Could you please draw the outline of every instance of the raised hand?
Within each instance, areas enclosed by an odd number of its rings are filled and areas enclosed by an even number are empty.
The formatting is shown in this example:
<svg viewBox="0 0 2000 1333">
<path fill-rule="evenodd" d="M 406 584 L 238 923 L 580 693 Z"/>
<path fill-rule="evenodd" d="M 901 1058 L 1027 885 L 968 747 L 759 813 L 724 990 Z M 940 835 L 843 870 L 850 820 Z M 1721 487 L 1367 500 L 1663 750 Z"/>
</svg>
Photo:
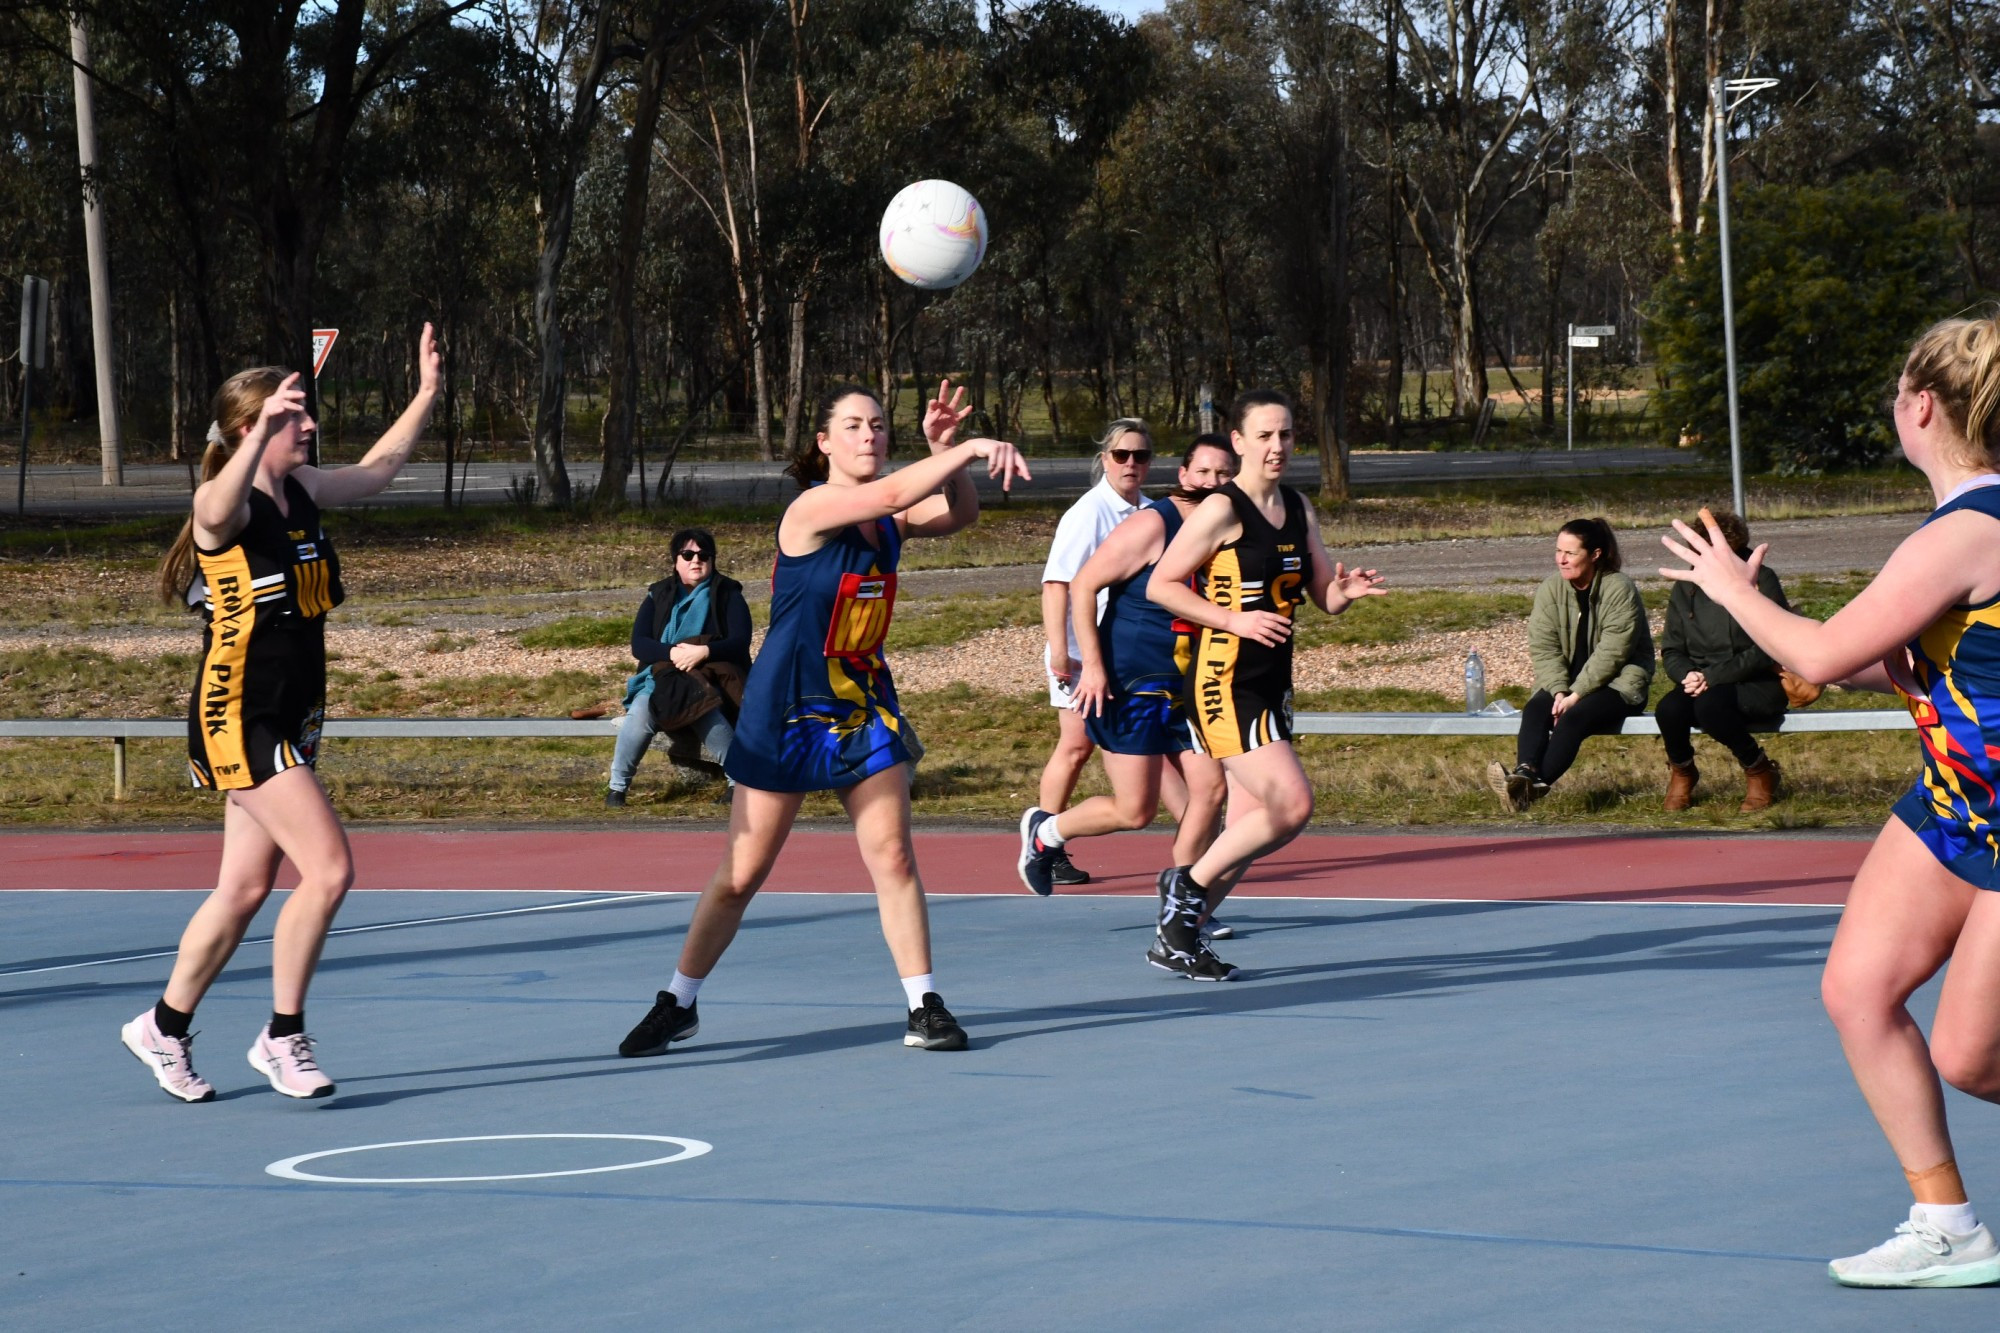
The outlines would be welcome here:
<svg viewBox="0 0 2000 1333">
<path fill-rule="evenodd" d="M 292 416 L 305 414 L 306 408 L 305 392 L 299 386 L 301 375 L 295 372 L 288 376 L 263 400 L 258 421 L 253 429 L 260 441 L 285 428 Z"/>
<path fill-rule="evenodd" d="M 440 390 L 442 369 L 442 357 L 437 345 L 432 324 L 426 321 L 420 335 L 417 361 L 420 379 L 419 392 L 434 395 Z"/>
<path fill-rule="evenodd" d="M 922 424 L 925 437 L 934 452 L 950 446 L 958 426 L 972 413 L 973 408 L 965 403 L 965 390 L 962 385 L 954 391 L 948 379 L 941 380 L 936 398 L 928 403 Z"/>
<path fill-rule="evenodd" d="M 1661 575 L 1671 580 L 1693 582 L 1712 598 L 1719 601 L 1726 592 L 1745 587 L 1754 588 L 1769 544 L 1758 544 L 1747 560 L 1740 558 L 1729 546 L 1711 512 L 1704 506 L 1698 514 L 1707 532 L 1699 534 L 1678 518 L 1672 525 L 1681 540 L 1663 536 L 1662 543 L 1673 555 L 1687 562 L 1688 569 L 1660 568 Z"/>
<path fill-rule="evenodd" d="M 1350 602 L 1365 596 L 1386 595 L 1383 578 L 1375 569 L 1360 569 L 1348 570 L 1341 562 L 1335 562 L 1332 582 L 1335 589 Z"/>
</svg>

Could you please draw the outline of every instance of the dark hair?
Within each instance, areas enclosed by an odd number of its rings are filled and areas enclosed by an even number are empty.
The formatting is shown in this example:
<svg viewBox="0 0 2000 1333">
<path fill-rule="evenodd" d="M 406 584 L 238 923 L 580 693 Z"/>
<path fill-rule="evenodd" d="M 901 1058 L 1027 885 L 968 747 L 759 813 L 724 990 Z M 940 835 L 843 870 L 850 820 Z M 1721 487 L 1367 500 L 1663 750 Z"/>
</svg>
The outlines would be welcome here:
<svg viewBox="0 0 2000 1333">
<path fill-rule="evenodd" d="M 1747 524 L 1744 519 L 1732 511 L 1713 507 L 1710 513 L 1730 549 L 1740 557 L 1747 559 L 1751 550 L 1751 546 Z M 1698 516 L 1688 521 L 1689 526 L 1698 532 L 1704 532 L 1704 526 Z"/>
<path fill-rule="evenodd" d="M 1597 568 L 1610 572 L 1620 572 L 1622 562 L 1616 538 L 1607 520 L 1601 517 L 1571 519 L 1560 528 L 1559 535 L 1568 534 L 1578 538 L 1585 550 L 1598 552 Z"/>
<path fill-rule="evenodd" d="M 872 390 L 855 383 L 839 383 L 830 387 L 819 400 L 815 412 L 813 431 L 800 440 L 785 474 L 794 478 L 801 490 L 828 479 L 828 460 L 817 446 L 817 437 L 829 429 L 839 404 L 849 396 L 866 397 L 880 408 L 880 401 Z"/>
<path fill-rule="evenodd" d="M 1284 408 L 1288 414 L 1296 415 L 1292 402 L 1283 392 L 1272 389 L 1253 389 L 1240 394 L 1231 405 L 1230 424 L 1232 431 L 1240 431 L 1249 412 L 1257 407 L 1276 406 Z"/>
<path fill-rule="evenodd" d="M 1179 467 L 1184 469 L 1192 466 L 1195 454 L 1202 447 L 1216 448 L 1233 455 L 1233 450 L 1227 435 L 1215 432 L 1205 432 L 1195 436 L 1181 457 Z"/>
<path fill-rule="evenodd" d="M 691 541 L 713 561 L 717 552 L 717 544 L 712 532 L 704 528 L 696 527 L 678 529 L 671 538 L 670 548 L 676 559 L 687 544 Z"/>
</svg>

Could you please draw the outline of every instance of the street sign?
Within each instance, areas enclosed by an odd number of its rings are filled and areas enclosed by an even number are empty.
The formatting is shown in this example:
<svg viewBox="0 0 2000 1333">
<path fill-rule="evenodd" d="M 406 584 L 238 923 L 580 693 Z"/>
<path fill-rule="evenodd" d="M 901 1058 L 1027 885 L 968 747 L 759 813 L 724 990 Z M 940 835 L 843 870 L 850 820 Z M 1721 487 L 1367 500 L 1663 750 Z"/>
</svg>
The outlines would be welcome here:
<svg viewBox="0 0 2000 1333">
<path fill-rule="evenodd" d="M 37 277 L 25 276 L 22 280 L 20 327 L 20 357 L 23 368 L 46 369 L 48 362 L 48 324 L 49 282 Z"/>
<path fill-rule="evenodd" d="M 1574 335 L 1597 337 L 1614 337 L 1617 331 L 1615 325 L 1600 325 L 1598 326 L 1573 326 L 1571 331 Z"/>
<path fill-rule="evenodd" d="M 313 359 L 312 368 L 316 380 L 319 376 L 331 350 L 339 335 L 339 329 L 315 329 L 312 334 L 313 348 Z"/>
<path fill-rule="evenodd" d="M 1595 348 L 1600 346 L 1601 342 L 1600 336 L 1593 334 L 1575 334 L 1568 339 L 1570 347 Z"/>
</svg>

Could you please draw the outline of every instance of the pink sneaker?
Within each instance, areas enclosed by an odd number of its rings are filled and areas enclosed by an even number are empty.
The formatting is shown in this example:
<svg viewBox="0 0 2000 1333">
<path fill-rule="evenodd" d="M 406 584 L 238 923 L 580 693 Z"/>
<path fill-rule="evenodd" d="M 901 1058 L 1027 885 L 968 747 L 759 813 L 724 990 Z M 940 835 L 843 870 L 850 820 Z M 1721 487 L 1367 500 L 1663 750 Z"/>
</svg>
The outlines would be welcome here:
<svg viewBox="0 0 2000 1333">
<path fill-rule="evenodd" d="M 313 1039 L 304 1034 L 272 1039 L 266 1026 L 246 1055 L 251 1066 L 268 1077 L 273 1088 L 281 1094 L 294 1098 L 309 1099 L 329 1097 L 335 1092 L 335 1084 L 319 1069 L 312 1050 Z"/>
<path fill-rule="evenodd" d="M 185 1038 L 170 1037 L 159 1032 L 151 1008 L 121 1027 L 121 1039 L 126 1048 L 152 1071 L 162 1089 L 179 1100 L 193 1103 L 208 1102 L 216 1097 L 215 1089 L 194 1071 L 191 1060 L 192 1034 Z"/>
</svg>

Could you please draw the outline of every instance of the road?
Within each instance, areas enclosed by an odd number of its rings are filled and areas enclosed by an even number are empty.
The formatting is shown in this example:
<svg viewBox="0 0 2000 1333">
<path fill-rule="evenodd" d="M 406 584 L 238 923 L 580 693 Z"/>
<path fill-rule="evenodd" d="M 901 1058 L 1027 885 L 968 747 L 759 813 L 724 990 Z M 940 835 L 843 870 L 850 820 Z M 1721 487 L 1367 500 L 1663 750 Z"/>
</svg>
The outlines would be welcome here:
<svg viewBox="0 0 2000 1333">
<path fill-rule="evenodd" d="M 1702 466 L 1698 454 L 1666 448 L 1362 453 L 1351 455 L 1351 476 L 1356 487 L 1538 476 L 1557 477 L 1636 473 Z M 30 466 L 26 508 L 36 514 L 134 514 L 179 511 L 187 506 L 193 472 L 184 463 L 127 466 L 124 487 L 101 486 L 96 464 Z M 699 462 L 677 466 L 668 489 L 681 505 L 748 504 L 780 501 L 794 489 L 781 464 L 752 462 Z M 465 478 L 454 476 L 454 489 L 473 504 L 501 503 L 534 475 L 529 463 L 474 462 Z M 1035 475 L 1030 494 L 1072 498 L 1090 486 L 1090 457 L 1051 457 L 1029 460 Z M 441 463 L 410 464 L 377 503 L 422 505 L 439 503 L 444 482 Z M 1295 458 L 1285 479 L 1302 488 L 1317 488 L 1320 462 L 1316 456 Z M 573 482 L 587 484 L 595 469 L 581 466 L 572 471 Z M 1171 471 L 1156 464 L 1155 480 L 1171 481 Z M 981 495 L 997 495 L 997 489 L 981 478 Z M 639 500 L 636 476 L 628 487 L 633 504 Z"/>
</svg>

